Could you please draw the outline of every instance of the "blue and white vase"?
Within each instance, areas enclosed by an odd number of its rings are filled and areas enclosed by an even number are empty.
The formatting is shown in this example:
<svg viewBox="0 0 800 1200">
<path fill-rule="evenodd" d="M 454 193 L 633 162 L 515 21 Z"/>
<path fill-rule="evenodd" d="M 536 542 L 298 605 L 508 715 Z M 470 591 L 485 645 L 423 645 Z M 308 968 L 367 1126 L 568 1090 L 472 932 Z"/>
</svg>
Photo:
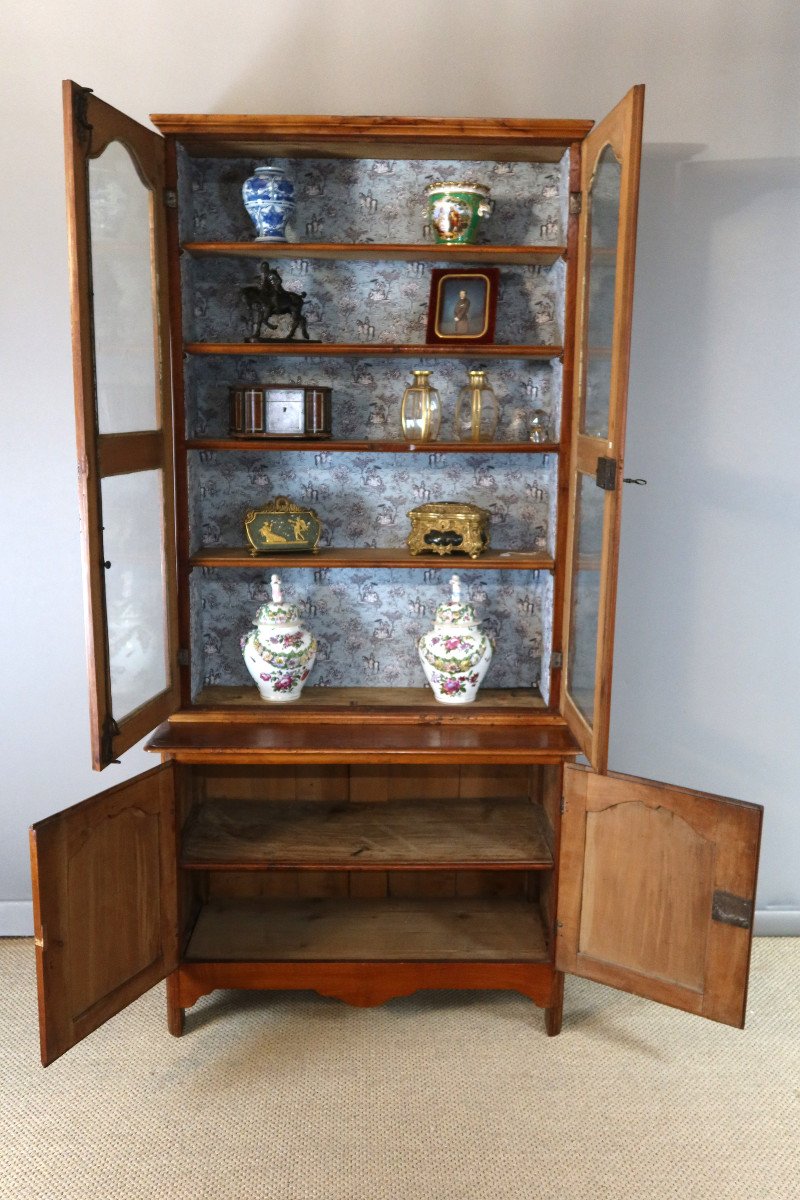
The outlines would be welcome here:
<svg viewBox="0 0 800 1200">
<path fill-rule="evenodd" d="M 256 226 L 258 242 L 286 242 L 286 222 L 291 218 L 295 210 L 294 185 L 281 168 L 267 165 L 255 166 L 254 174 L 245 181 L 242 190 L 243 199 L 246 210 Z"/>
</svg>

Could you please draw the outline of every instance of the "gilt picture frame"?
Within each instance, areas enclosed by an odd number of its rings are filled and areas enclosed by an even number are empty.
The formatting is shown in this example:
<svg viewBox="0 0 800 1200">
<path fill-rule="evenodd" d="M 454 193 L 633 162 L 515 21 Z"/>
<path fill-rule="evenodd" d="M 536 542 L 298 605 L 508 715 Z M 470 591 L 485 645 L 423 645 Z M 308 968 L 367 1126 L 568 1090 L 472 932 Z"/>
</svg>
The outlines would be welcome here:
<svg viewBox="0 0 800 1200">
<path fill-rule="evenodd" d="M 427 329 L 427 343 L 464 344 L 490 344 L 494 341 L 499 272 L 498 268 L 451 269 L 436 268 L 432 270 Z"/>
</svg>

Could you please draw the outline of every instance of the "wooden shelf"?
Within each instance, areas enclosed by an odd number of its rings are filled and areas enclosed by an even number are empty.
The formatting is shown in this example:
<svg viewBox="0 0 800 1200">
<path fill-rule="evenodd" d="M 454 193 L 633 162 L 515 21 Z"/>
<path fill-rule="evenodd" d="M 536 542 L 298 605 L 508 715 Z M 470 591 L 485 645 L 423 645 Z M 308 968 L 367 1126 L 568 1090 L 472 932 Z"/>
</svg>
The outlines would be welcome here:
<svg viewBox="0 0 800 1200">
<path fill-rule="evenodd" d="M 299 719 L 299 704 L 265 705 L 257 720 L 242 718 L 220 720 L 218 714 L 205 716 L 187 708 L 156 729 L 144 748 L 185 763 L 258 765 L 279 764 L 419 764 L 462 765 L 468 763 L 556 763 L 575 758 L 581 751 L 562 717 L 545 712 L 537 722 L 479 722 L 462 708 L 472 709 L 473 705 L 457 706 L 451 718 L 449 707 L 437 704 L 438 714 L 416 713 L 408 721 L 372 719 L 369 714 L 355 712 L 335 719 Z"/>
<path fill-rule="evenodd" d="M 270 869 L 366 870 L 551 869 L 553 864 L 543 810 L 524 798 L 514 799 L 368 803 L 208 800 L 195 807 L 184 830 L 182 866 L 193 869 L 259 870 Z"/>
<path fill-rule="evenodd" d="M 270 355 L 304 357 L 336 357 L 353 356 L 367 358 L 416 357 L 446 356 L 452 358 L 475 358 L 554 359 L 563 354 L 563 345 L 445 344 L 415 344 L 371 343 L 358 344 L 307 342 L 303 340 L 264 342 L 214 343 L 202 342 L 186 343 L 184 349 L 186 353 L 198 355 L 224 355 L 253 356 Z"/>
<path fill-rule="evenodd" d="M 216 900 L 203 905 L 183 958 L 189 961 L 475 961 L 544 962 L 548 957 L 541 917 L 534 905 L 517 899 L 413 899 L 280 901 L 276 900 L 236 901 Z"/>
<path fill-rule="evenodd" d="M 216 438 L 200 437 L 187 439 L 185 445 L 188 450 L 251 451 L 265 452 L 274 451 L 338 452 L 409 453 L 423 455 L 438 453 L 483 454 L 519 453 L 526 454 L 555 454 L 560 452 L 560 442 L 541 443 L 519 442 L 433 442 L 415 443 L 404 441 L 308 439 L 292 438 Z"/>
<path fill-rule="evenodd" d="M 551 556 L 538 552 L 487 550 L 476 560 L 462 554 L 439 556 L 435 554 L 412 555 L 406 548 L 322 548 L 316 553 L 286 552 L 282 553 L 254 554 L 247 548 L 220 547 L 199 549 L 190 558 L 190 565 L 217 568 L 242 568 L 265 569 L 277 567 L 286 568 L 349 567 L 421 569 L 434 568 L 457 570 L 554 570 L 555 562 Z"/>
<path fill-rule="evenodd" d="M 317 260 L 420 261 L 502 265 L 550 265 L 567 253 L 565 245 L 447 245 L 399 243 L 261 243 L 253 242 L 186 242 L 181 248 L 194 257 L 238 257 L 283 260 L 313 259 Z"/>
<path fill-rule="evenodd" d="M 561 718 L 547 709 L 539 692 L 535 688 L 482 689 L 476 699 L 468 705 L 443 705 L 435 700 L 429 688 L 395 687 L 306 687 L 298 700 L 285 705 L 277 705 L 262 701 L 254 685 L 242 687 L 219 685 L 210 685 L 200 690 L 192 707 L 172 714 L 171 721 L 226 720 L 235 712 L 237 720 L 339 721 L 348 714 L 386 722 L 410 721 L 417 724 L 421 721 L 534 724 L 549 720 L 561 722 Z"/>
</svg>

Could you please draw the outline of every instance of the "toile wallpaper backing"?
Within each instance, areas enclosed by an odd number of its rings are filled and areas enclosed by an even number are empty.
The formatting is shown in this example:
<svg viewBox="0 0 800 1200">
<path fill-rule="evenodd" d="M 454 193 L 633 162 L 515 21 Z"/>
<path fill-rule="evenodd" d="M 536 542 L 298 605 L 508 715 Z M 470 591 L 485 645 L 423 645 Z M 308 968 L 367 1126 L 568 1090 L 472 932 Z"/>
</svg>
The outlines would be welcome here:
<svg viewBox="0 0 800 1200">
<path fill-rule="evenodd" d="M 361 359 L 190 356 L 186 363 L 187 433 L 189 437 L 224 437 L 228 430 L 228 389 L 233 382 L 314 384 L 332 387 L 334 439 L 400 440 L 400 403 L 411 369 L 428 369 L 442 399 L 442 440 L 451 440 L 456 396 L 470 368 L 485 365 L 500 402 L 499 441 L 524 442 L 530 410 L 540 407 L 550 414 L 552 439 L 559 438 L 562 372 L 559 361 L 459 359 L 455 357 L 399 361 L 378 356 L 381 343 L 424 342 L 432 263 L 317 261 L 302 258 L 302 241 L 431 242 L 423 197 L 425 184 L 446 178 L 474 179 L 490 186 L 496 209 L 481 233 L 486 243 L 560 244 L 565 230 L 568 164 L 303 159 L 272 162 L 287 169 L 295 181 L 297 259 L 275 261 L 288 289 L 307 292 L 305 309 L 312 338 L 337 342 L 375 342 L 376 355 Z M 423 453 L 353 455 L 335 452 L 195 452 L 190 455 L 191 547 L 244 544 L 243 512 L 281 494 L 316 508 L 323 523 L 323 545 L 398 547 L 406 542 L 409 508 L 433 499 L 462 499 L 491 510 L 492 545 L 499 549 L 553 549 L 557 459 L 553 456 L 436 454 L 435 443 Z M 437 567 L 410 569 L 287 568 L 282 574 L 288 597 L 299 604 L 320 645 L 311 686 L 425 686 L 415 644 L 447 592 L 447 580 L 459 561 Z M 464 572 L 465 584 L 497 646 L 485 687 L 541 686 L 546 699 L 551 640 L 552 578 L 549 572 L 477 571 Z M 249 685 L 238 643 L 268 595 L 269 571 L 197 569 L 191 574 L 193 692 L 208 684 Z M 251 240 L 254 232 L 241 201 L 241 186 L 254 164 L 253 160 L 191 159 L 182 154 L 179 175 L 181 236 L 184 241 Z M 247 334 L 238 290 L 256 279 L 259 261 L 182 256 L 185 337 L 191 341 L 239 341 Z M 558 344 L 562 339 L 564 264 L 502 268 L 498 300 L 496 342 Z"/>
<path fill-rule="evenodd" d="M 320 546 L 357 547 L 404 547 L 410 526 L 406 511 L 420 504 L 451 499 L 476 504 L 491 511 L 491 544 L 494 549 L 553 551 L 556 480 L 556 456 L 437 454 L 433 448 L 430 453 L 395 453 L 267 452 L 194 451 L 190 456 L 191 533 L 192 549 L 246 545 L 243 524 L 245 512 L 283 494 L 316 510 L 323 525 Z"/>
<path fill-rule="evenodd" d="M 319 242 L 378 242 L 433 243 L 432 232 L 426 222 L 425 188 L 430 182 L 473 181 L 489 186 L 495 206 L 492 216 L 483 222 L 477 240 L 490 244 L 562 244 L 566 227 L 569 163 L 567 155 L 558 163 L 491 162 L 444 160 L 308 159 L 269 159 L 270 164 L 282 168 L 295 183 L 296 214 L 288 232 L 289 240 Z M 183 241 L 229 241 L 254 239 L 255 231 L 242 203 L 241 188 L 259 159 L 191 158 L 180 150 L 179 169 L 180 234 Z"/>
<path fill-rule="evenodd" d="M 417 639 L 431 627 L 436 606 L 448 598 L 450 569 L 319 568 L 292 568 L 281 573 L 285 598 L 299 605 L 306 625 L 318 638 L 320 649 L 308 686 L 371 686 L 426 687 L 417 651 Z M 483 629 L 495 639 L 495 653 L 483 686 L 492 688 L 540 686 L 546 700 L 551 639 L 552 579 L 550 572 L 470 571 L 461 575 L 467 597 L 478 606 Z M 258 607 L 269 599 L 269 580 L 272 570 L 199 568 L 192 573 L 193 665 L 193 692 L 207 685 L 249 686 L 252 682 L 243 662 L 238 641 L 252 627 Z"/>
<path fill-rule="evenodd" d="M 442 408 L 441 440 L 452 440 L 457 393 L 468 381 L 468 370 L 484 366 L 498 399 L 500 418 L 495 440 L 513 442 L 527 441 L 527 421 L 533 409 L 539 408 L 549 413 L 552 440 L 559 440 L 562 366 L 559 361 L 423 358 L 409 360 L 317 359 L 222 356 L 190 356 L 185 363 L 187 424 L 187 437 L 226 437 L 228 432 L 228 399 L 230 386 L 242 382 L 268 384 L 304 384 L 332 388 L 332 438 L 339 440 L 402 440 L 400 413 L 403 390 L 411 380 L 411 369 L 430 369 L 430 382 L 439 391 Z"/>
<path fill-rule="evenodd" d="M 330 261 L 298 258 L 272 261 L 288 291 L 306 294 L 303 310 L 311 340 L 335 343 L 425 343 L 432 268 L 442 263 L 414 262 Z M 262 259 L 188 258 L 183 269 L 184 324 L 189 342 L 241 342 L 250 334 L 250 321 L 240 294 L 243 287 L 259 285 L 259 263 L 270 259 L 268 244 Z M 560 344 L 565 263 L 559 259 L 551 266 L 505 266 L 499 276 L 495 342 L 528 345 Z M 278 317 L 276 337 L 288 334 L 289 317 Z"/>
</svg>

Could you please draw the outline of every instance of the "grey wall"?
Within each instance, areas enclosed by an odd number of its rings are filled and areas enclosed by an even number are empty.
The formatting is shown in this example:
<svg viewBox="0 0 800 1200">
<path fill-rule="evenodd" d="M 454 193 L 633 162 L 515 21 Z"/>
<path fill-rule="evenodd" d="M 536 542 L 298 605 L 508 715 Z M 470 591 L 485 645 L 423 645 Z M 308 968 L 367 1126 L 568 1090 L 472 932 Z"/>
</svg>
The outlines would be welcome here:
<svg viewBox="0 0 800 1200">
<path fill-rule="evenodd" d="M 0 25 L 5 65 L 0 84 L 2 379 L 3 450 L 2 595 L 2 781 L 0 785 L 0 932 L 30 930 L 26 829 L 28 823 L 152 764 L 140 749 L 100 777 L 90 772 L 75 472 L 59 82 L 69 75 L 141 121 L 149 111 L 391 113 L 419 115 L 602 116 L 634 81 L 648 84 L 627 473 L 648 478 L 648 488 L 626 489 L 611 757 L 616 769 L 758 801 L 767 807 L 760 894 L 763 928 L 800 930 L 798 696 L 800 657 L 797 610 L 800 505 L 798 379 L 800 136 L 800 10 L 784 0 L 702 0 L 674 6 L 659 0 L 560 0 L 461 0 L 454 10 L 417 0 L 386 6 L 363 0 L 282 0 L 257 6 L 237 0 L 145 0 L 121 7 L 94 0 L 4 5 Z"/>
</svg>

